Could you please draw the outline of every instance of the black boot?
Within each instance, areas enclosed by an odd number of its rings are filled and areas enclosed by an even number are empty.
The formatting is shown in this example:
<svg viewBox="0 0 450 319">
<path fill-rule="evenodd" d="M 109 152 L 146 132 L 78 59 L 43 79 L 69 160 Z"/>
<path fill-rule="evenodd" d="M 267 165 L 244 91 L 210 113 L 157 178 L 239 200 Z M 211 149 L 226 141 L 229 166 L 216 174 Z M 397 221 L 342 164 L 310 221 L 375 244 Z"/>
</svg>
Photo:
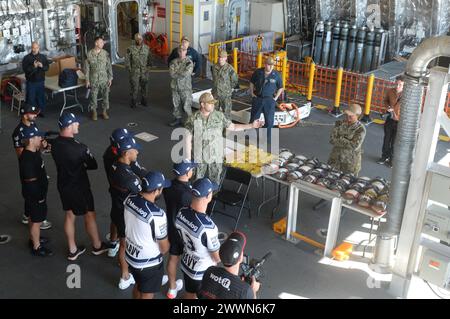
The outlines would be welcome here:
<svg viewBox="0 0 450 319">
<path fill-rule="evenodd" d="M 137 106 L 136 101 L 133 99 L 132 98 L 130 105 L 131 108 L 136 108 Z"/>
<path fill-rule="evenodd" d="M 177 127 L 182 125 L 182 121 L 180 119 L 176 119 L 170 123 L 169 122 L 169 126 L 173 127 Z"/>
<path fill-rule="evenodd" d="M 147 103 L 146 99 L 143 97 L 141 99 L 141 105 L 145 107 L 149 106 L 147 104 Z"/>
</svg>

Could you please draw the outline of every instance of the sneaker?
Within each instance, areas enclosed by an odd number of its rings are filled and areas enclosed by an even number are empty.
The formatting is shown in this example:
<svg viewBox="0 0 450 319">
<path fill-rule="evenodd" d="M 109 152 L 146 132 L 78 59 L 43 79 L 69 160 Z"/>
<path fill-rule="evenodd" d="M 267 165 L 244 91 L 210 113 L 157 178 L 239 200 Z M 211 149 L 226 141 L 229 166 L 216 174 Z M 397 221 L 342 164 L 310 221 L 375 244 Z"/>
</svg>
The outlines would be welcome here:
<svg viewBox="0 0 450 319">
<path fill-rule="evenodd" d="M 178 279 L 177 281 L 176 279 L 176 288 L 174 289 L 169 289 L 167 293 L 167 298 L 171 299 L 175 299 L 177 296 L 178 291 L 180 291 L 183 287 L 183 281 L 182 279 Z"/>
<path fill-rule="evenodd" d="M 31 249 L 31 252 L 33 256 L 37 256 L 44 257 L 53 256 L 53 252 L 49 249 L 42 246 L 39 247 L 39 248 L 35 250 L 36 249 Z"/>
<path fill-rule="evenodd" d="M 382 165 L 385 164 L 386 160 L 387 162 L 388 160 L 389 159 L 382 157 L 377 161 L 377 165 L 378 164 Z"/>
<path fill-rule="evenodd" d="M 107 243 L 102 242 L 100 247 L 96 249 L 96 248 L 93 247 L 92 251 L 92 255 L 93 254 L 97 256 L 102 254 L 107 251 L 111 248 L 110 245 L 106 244 Z"/>
<path fill-rule="evenodd" d="M 108 249 L 108 257 L 114 258 L 117 254 L 119 250 L 120 244 L 119 246 L 119 241 L 115 241 L 117 242 L 110 242 L 110 246 L 112 247 Z"/>
<path fill-rule="evenodd" d="M 130 285 L 135 284 L 135 281 L 133 276 L 130 272 L 128 279 L 125 279 L 121 278 L 119 283 L 118 286 L 121 290 L 123 290 L 127 289 Z"/>
<path fill-rule="evenodd" d="M 86 251 L 86 248 L 84 246 L 80 246 L 79 248 L 78 246 L 76 252 L 72 253 L 69 252 L 68 256 L 68 260 L 74 261 L 82 254 Z"/>
<path fill-rule="evenodd" d="M 180 119 L 175 119 L 175 120 L 169 123 L 170 128 L 171 127 L 174 127 L 181 126 L 182 122 Z"/>
<path fill-rule="evenodd" d="M 44 220 L 41 224 L 40 229 L 42 230 L 46 230 L 52 228 L 52 223 L 46 220 Z"/>
<path fill-rule="evenodd" d="M 107 233 L 105 237 L 108 242 L 109 242 L 112 240 L 110 239 L 111 237 L 110 233 Z"/>
<path fill-rule="evenodd" d="M 167 275 L 163 275 L 162 280 L 161 286 L 163 286 L 167 284 L 168 280 L 169 280 Z"/>
<path fill-rule="evenodd" d="M 0 244 L 4 244 L 8 243 L 11 239 L 11 236 L 9 235 L 2 234 L 4 235 L 0 235 Z"/>
<path fill-rule="evenodd" d="M 40 237 L 40 245 L 44 245 L 48 243 L 49 242 L 49 238 L 45 237 Z M 30 238 L 28 243 L 31 249 L 32 247 L 33 249 L 33 242 Z"/>
<path fill-rule="evenodd" d="M 28 215 L 27 217 L 24 213 L 22 216 L 21 222 L 23 223 L 21 224 L 28 225 L 29 222 L 28 217 Z"/>
<path fill-rule="evenodd" d="M 385 166 L 389 166 L 387 167 L 392 168 L 393 167 L 392 162 L 392 160 L 388 159 L 390 160 L 387 160 L 385 164 L 387 165 Z"/>
</svg>

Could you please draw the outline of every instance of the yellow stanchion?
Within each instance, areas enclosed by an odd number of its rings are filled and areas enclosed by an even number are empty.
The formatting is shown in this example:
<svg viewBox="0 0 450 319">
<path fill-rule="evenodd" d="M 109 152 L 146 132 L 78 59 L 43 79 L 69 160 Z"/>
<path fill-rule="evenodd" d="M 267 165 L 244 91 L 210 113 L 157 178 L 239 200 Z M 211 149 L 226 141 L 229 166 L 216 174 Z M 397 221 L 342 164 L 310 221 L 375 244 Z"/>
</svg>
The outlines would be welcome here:
<svg viewBox="0 0 450 319">
<path fill-rule="evenodd" d="M 338 116 L 342 114 L 341 110 L 340 109 L 340 102 L 342 83 L 343 73 L 343 69 L 342 67 L 337 70 L 336 90 L 335 94 L 334 107 L 332 111 L 331 112 L 334 116 Z"/>
<path fill-rule="evenodd" d="M 257 55 L 257 59 L 256 63 L 257 62 L 256 64 L 257 68 L 261 68 L 262 66 L 262 53 L 260 52 L 259 51 Z"/>
<path fill-rule="evenodd" d="M 217 64 L 218 62 L 218 46 L 215 46 L 214 53 L 214 64 Z"/>
<path fill-rule="evenodd" d="M 233 51 L 233 67 L 236 73 L 238 73 L 238 48 L 234 48 Z"/>
<path fill-rule="evenodd" d="M 362 118 L 361 119 L 362 122 L 369 123 L 371 122 L 370 113 L 372 97 L 374 82 L 375 77 L 374 74 L 371 74 L 368 79 L 366 97 L 365 101 L 364 114 Z"/>
<path fill-rule="evenodd" d="M 283 58 L 282 69 L 282 83 L 284 90 L 286 87 L 287 71 L 288 71 L 287 62 L 287 57 L 285 57 Z"/>
<path fill-rule="evenodd" d="M 307 101 L 311 101 L 312 99 L 313 87 L 314 83 L 315 67 L 315 63 L 311 63 L 310 66 L 309 77 L 308 88 L 307 97 Z"/>
<path fill-rule="evenodd" d="M 320 249 L 324 249 L 325 247 L 325 245 L 307 237 L 296 232 L 291 232 L 291 235 L 296 238 L 309 244 Z"/>
</svg>

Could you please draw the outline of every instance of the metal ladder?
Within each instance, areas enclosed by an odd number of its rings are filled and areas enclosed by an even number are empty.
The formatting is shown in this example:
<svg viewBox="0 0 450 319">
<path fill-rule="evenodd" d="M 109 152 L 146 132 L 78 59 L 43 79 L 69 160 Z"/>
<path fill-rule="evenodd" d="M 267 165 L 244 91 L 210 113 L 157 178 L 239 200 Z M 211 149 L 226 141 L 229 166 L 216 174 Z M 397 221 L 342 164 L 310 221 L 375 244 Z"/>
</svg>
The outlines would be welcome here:
<svg viewBox="0 0 450 319">
<path fill-rule="evenodd" d="M 182 21 L 183 13 L 183 0 L 170 0 L 170 51 L 172 51 L 174 47 L 178 46 L 181 42 L 182 33 L 183 27 Z"/>
</svg>

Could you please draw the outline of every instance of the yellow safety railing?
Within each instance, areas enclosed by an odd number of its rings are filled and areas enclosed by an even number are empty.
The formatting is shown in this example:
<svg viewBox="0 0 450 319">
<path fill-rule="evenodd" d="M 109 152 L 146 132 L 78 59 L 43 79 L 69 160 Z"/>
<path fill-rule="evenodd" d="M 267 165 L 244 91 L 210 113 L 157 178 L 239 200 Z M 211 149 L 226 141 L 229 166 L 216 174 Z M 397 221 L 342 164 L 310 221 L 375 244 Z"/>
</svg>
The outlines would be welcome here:
<svg viewBox="0 0 450 319">
<path fill-rule="evenodd" d="M 211 63 L 215 63 L 217 61 L 219 48 L 220 48 L 226 45 L 226 44 L 242 42 L 245 39 L 242 37 L 240 38 L 232 39 L 225 41 L 220 42 L 212 43 L 209 45 L 208 56 L 209 60 Z"/>
</svg>

